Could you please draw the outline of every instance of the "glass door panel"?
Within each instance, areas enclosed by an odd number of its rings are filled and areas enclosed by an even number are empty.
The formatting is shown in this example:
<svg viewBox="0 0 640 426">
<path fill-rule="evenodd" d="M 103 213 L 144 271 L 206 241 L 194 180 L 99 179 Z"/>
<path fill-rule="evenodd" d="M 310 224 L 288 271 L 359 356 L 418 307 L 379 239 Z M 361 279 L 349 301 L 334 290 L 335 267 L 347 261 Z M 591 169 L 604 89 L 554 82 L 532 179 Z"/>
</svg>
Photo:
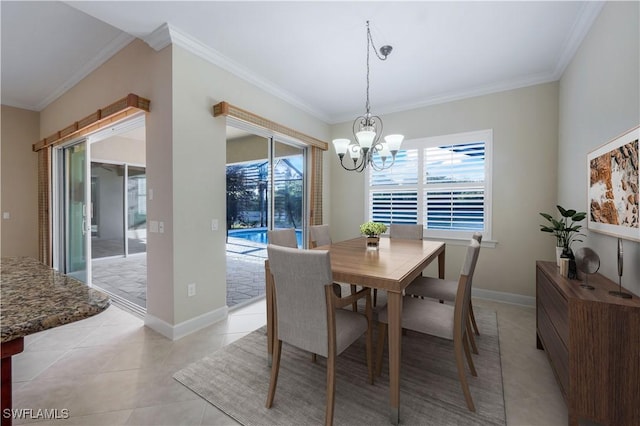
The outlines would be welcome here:
<svg viewBox="0 0 640 426">
<path fill-rule="evenodd" d="M 72 146 L 64 148 L 64 171 L 65 175 L 64 192 L 65 218 L 64 222 L 65 254 L 65 272 L 70 275 L 86 283 L 90 283 L 90 247 L 89 240 L 91 232 L 91 214 L 88 200 L 89 194 L 87 156 L 87 142 L 82 142 Z"/>
<path fill-rule="evenodd" d="M 129 254 L 146 252 L 146 224 L 147 220 L 146 205 L 146 169 L 143 167 L 128 166 L 127 191 L 127 202 L 128 206 L 127 217 L 128 227 L 127 231 L 128 249 Z"/>
<path fill-rule="evenodd" d="M 304 148 L 289 145 L 273 140 L 272 179 L 273 196 L 272 200 L 273 208 L 273 228 L 295 228 L 298 240 L 298 245 L 302 247 L 305 224 L 305 161 Z"/>
</svg>

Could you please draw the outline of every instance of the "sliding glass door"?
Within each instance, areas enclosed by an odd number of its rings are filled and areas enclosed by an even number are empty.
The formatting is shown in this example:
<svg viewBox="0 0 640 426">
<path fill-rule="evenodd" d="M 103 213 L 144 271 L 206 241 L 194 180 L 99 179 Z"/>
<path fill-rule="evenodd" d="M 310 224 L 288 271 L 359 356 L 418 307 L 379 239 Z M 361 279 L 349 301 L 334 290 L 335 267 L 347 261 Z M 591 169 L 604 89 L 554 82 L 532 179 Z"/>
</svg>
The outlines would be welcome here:
<svg viewBox="0 0 640 426">
<path fill-rule="evenodd" d="M 58 177 L 58 184 L 54 190 L 58 195 L 55 200 L 59 214 L 56 228 L 58 251 L 56 266 L 65 273 L 87 284 L 91 284 L 91 213 L 89 167 L 88 156 L 89 144 L 84 140 L 78 143 L 56 150 L 56 165 Z"/>
<path fill-rule="evenodd" d="M 305 223 L 305 149 L 273 140 L 273 147 L 271 189 L 272 187 L 272 219 L 271 228 L 295 228 L 298 239 L 298 245 L 302 246 Z"/>
<path fill-rule="evenodd" d="M 265 294 L 264 271 L 264 260 L 267 256 L 266 250 L 268 230 L 279 228 L 295 228 L 299 246 L 302 248 L 305 237 L 307 203 L 306 188 L 306 148 L 289 141 L 276 140 L 272 137 L 259 136 L 237 131 L 231 131 L 234 137 L 227 140 L 227 303 L 230 308 Z"/>
</svg>

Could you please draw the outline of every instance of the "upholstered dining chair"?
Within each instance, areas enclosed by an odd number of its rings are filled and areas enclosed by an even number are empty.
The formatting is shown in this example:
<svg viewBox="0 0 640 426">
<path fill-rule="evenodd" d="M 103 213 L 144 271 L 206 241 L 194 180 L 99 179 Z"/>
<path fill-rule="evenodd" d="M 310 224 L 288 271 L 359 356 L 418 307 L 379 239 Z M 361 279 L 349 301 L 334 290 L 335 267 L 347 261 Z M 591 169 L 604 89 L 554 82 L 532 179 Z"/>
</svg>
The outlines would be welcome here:
<svg viewBox="0 0 640 426">
<path fill-rule="evenodd" d="M 294 228 L 285 228 L 283 229 L 276 229 L 267 231 L 267 240 L 269 244 L 293 248 L 298 248 L 296 233 Z"/>
<path fill-rule="evenodd" d="M 330 228 L 328 224 L 324 224 L 320 225 L 313 225 L 309 227 L 311 240 L 311 244 L 312 248 L 326 245 L 330 245 L 332 241 L 330 234 Z M 355 285 L 350 285 L 351 294 L 355 294 L 357 290 Z M 340 283 L 334 283 L 334 290 L 342 288 Z M 357 302 L 352 303 L 352 310 L 357 312 Z M 342 293 L 335 293 L 340 297 Z"/>
<path fill-rule="evenodd" d="M 396 238 L 418 240 L 423 240 L 423 224 L 390 224 L 389 229 L 389 234 L 390 238 Z"/>
<path fill-rule="evenodd" d="M 423 224 L 390 224 L 389 229 L 389 238 L 409 239 L 414 240 L 423 240 Z M 377 289 L 373 289 L 373 306 L 376 307 L 377 305 Z"/>
<path fill-rule="evenodd" d="M 441 302 L 454 302 L 456 297 L 457 289 L 457 281 L 453 280 L 448 280 L 432 277 L 418 276 L 405 290 L 405 294 L 414 296 L 423 297 L 439 300 Z M 473 310 L 471 299 L 469 301 L 469 325 L 473 328 L 473 332 L 479 336 L 479 331 Z M 473 334 L 469 333 L 469 339 L 474 353 L 478 354 L 477 346 Z M 476 231 L 471 238 L 480 244 L 482 240 L 482 234 Z"/>
<path fill-rule="evenodd" d="M 476 411 L 470 392 L 466 376 L 463 357 L 465 356 L 472 376 L 477 376 L 466 335 L 468 331 L 467 323 L 469 303 L 471 292 L 471 281 L 479 252 L 480 244 L 473 239 L 467 249 L 466 258 L 459 277 L 457 288 L 456 300 L 454 305 L 443 304 L 426 299 L 422 299 L 405 296 L 402 302 L 402 328 L 453 341 L 456 364 L 459 377 L 467 406 L 470 411 Z M 386 306 L 378 312 L 379 329 L 378 336 L 376 374 L 381 375 L 383 350 L 387 333 L 388 314 Z"/>
<path fill-rule="evenodd" d="M 324 224 L 320 225 L 313 225 L 309 227 L 311 240 L 311 245 L 313 248 L 326 245 L 331 245 L 332 241 L 330 234 L 330 228 L 328 224 Z"/>
<path fill-rule="evenodd" d="M 331 425 L 333 420 L 335 393 L 336 357 L 366 332 L 366 354 L 369 382 L 373 385 L 372 320 L 372 313 L 370 289 L 366 288 L 353 295 L 343 298 L 338 298 L 331 289 L 332 279 L 330 256 L 328 250 L 308 250 L 268 245 L 267 249 L 270 267 L 274 280 L 276 306 L 275 311 L 274 349 L 270 383 L 266 406 L 271 409 L 274 399 L 279 371 L 283 342 L 327 358 L 327 378 L 325 424 Z M 367 300 L 364 314 L 346 310 L 342 308 L 363 297 Z"/>
<path fill-rule="evenodd" d="M 285 247 L 294 248 L 298 248 L 296 233 L 294 228 L 285 228 L 283 229 L 279 229 L 269 230 L 267 233 L 267 239 L 269 244 Z M 333 283 L 333 290 L 338 297 L 342 296 L 341 295 L 342 289 L 339 283 Z"/>
</svg>

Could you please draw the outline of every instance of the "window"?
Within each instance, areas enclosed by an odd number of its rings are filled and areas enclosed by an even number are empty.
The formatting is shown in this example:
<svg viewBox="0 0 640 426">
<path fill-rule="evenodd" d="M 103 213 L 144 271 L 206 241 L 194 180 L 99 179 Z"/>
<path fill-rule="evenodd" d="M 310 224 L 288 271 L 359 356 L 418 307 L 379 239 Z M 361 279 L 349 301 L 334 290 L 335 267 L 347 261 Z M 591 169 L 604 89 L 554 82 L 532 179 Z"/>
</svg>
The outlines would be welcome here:
<svg viewBox="0 0 640 426">
<path fill-rule="evenodd" d="M 368 168 L 367 189 L 367 219 L 387 223 L 424 224 L 425 237 L 461 239 L 467 239 L 475 231 L 481 231 L 487 240 L 491 239 L 491 170 L 492 130 L 480 131 L 405 141 L 392 168 L 381 172 Z"/>
</svg>

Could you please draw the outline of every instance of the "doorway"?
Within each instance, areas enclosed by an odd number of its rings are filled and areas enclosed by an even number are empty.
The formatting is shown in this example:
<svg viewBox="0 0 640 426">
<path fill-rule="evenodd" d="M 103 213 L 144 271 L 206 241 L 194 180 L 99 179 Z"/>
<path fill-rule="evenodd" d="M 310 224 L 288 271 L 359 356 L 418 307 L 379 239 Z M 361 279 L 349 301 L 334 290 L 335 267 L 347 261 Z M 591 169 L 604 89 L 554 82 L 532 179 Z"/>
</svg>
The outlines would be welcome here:
<svg viewBox="0 0 640 426">
<path fill-rule="evenodd" d="M 227 151 L 227 228 L 227 306 L 231 307 L 240 306 L 265 294 L 264 271 L 264 260 L 266 259 L 267 231 L 276 228 L 295 228 L 298 239 L 298 246 L 303 248 L 306 234 L 307 201 L 306 178 L 307 147 L 292 141 L 287 141 L 267 136 L 258 136 L 249 132 L 242 132 L 234 128 L 228 128 Z"/>
<path fill-rule="evenodd" d="M 109 294 L 113 302 L 138 314 L 144 315 L 146 306 L 146 142 L 144 114 L 89 135 L 83 140 L 53 150 L 54 160 L 53 208 L 54 265 L 57 269 Z"/>
</svg>

